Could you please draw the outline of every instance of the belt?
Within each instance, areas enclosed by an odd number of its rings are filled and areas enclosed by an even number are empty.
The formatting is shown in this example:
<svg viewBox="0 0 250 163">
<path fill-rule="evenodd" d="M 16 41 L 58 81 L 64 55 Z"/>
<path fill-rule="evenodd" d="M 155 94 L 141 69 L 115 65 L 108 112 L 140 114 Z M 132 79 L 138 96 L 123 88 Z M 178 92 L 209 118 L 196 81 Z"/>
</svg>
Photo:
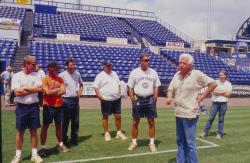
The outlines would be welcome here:
<svg viewBox="0 0 250 163">
<path fill-rule="evenodd" d="M 152 95 L 146 96 L 144 97 L 136 95 L 137 98 L 140 99 L 149 99 L 154 96 Z"/>
<path fill-rule="evenodd" d="M 29 104 L 20 103 L 17 103 L 18 105 L 29 106 L 37 105 L 39 103 L 37 102 Z"/>
<path fill-rule="evenodd" d="M 62 98 L 69 99 L 75 99 L 79 97 L 64 97 Z"/>
</svg>

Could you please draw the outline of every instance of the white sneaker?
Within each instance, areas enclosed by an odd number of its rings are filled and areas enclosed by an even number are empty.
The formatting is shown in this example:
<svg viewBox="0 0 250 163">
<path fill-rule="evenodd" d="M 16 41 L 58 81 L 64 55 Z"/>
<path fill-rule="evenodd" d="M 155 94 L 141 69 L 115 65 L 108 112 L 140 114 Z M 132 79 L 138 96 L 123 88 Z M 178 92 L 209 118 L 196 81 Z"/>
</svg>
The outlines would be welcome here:
<svg viewBox="0 0 250 163">
<path fill-rule="evenodd" d="M 32 161 L 36 163 L 42 163 L 43 161 L 43 160 L 38 154 L 36 155 L 32 155 L 31 160 Z"/>
<path fill-rule="evenodd" d="M 22 159 L 17 157 L 18 156 L 14 156 L 14 157 L 11 162 L 12 163 L 19 163 L 23 160 Z"/>
<path fill-rule="evenodd" d="M 216 139 L 219 140 L 221 140 L 221 135 L 217 134 L 219 135 L 216 135 Z"/>
<path fill-rule="evenodd" d="M 111 137 L 109 133 L 105 133 L 104 137 L 105 141 L 111 141 Z"/>
<path fill-rule="evenodd" d="M 126 134 L 120 133 L 116 135 L 116 139 L 119 139 L 124 140 L 122 141 L 129 139 L 124 135 Z"/>
</svg>

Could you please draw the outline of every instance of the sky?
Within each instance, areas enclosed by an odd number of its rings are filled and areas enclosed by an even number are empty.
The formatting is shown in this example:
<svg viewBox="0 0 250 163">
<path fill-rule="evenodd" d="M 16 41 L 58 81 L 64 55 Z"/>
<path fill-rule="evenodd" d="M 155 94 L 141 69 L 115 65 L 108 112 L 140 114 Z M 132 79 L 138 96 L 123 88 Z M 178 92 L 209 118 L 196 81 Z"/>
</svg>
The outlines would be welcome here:
<svg viewBox="0 0 250 163">
<path fill-rule="evenodd" d="M 210 32 L 209 38 L 207 34 L 208 10 L 208 4 L 209 0 L 79 0 L 84 4 L 104 6 L 147 11 L 151 11 L 155 13 L 159 18 L 175 27 L 180 31 L 186 34 L 195 40 L 216 39 L 221 39 L 232 40 L 236 38 L 236 34 L 238 30 L 243 23 L 250 15 L 250 0 L 210 0 L 211 4 L 211 13 L 209 19 L 210 28 Z M 59 1 L 65 1 L 63 0 L 56 0 Z"/>
</svg>

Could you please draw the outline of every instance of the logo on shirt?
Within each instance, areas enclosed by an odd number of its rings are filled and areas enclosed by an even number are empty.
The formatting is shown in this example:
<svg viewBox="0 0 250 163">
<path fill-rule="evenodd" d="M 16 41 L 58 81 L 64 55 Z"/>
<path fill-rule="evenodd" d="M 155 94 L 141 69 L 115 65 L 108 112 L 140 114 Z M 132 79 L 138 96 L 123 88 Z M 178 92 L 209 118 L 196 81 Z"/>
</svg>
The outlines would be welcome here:
<svg viewBox="0 0 250 163">
<path fill-rule="evenodd" d="M 145 89 L 146 89 L 150 86 L 149 85 L 147 82 L 143 82 L 145 83 L 142 83 L 142 87 Z"/>
</svg>

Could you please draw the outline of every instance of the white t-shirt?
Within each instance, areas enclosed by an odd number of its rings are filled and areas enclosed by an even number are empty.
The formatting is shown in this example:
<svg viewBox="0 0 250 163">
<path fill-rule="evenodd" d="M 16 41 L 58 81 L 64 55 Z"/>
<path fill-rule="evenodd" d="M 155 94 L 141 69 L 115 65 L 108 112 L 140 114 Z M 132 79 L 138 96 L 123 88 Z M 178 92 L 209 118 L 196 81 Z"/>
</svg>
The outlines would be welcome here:
<svg viewBox="0 0 250 163">
<path fill-rule="evenodd" d="M 12 91 L 17 88 L 20 88 L 26 86 L 37 86 L 42 85 L 42 80 L 40 76 L 35 72 L 33 72 L 27 75 L 22 71 L 19 72 L 15 74 L 14 75 L 12 79 L 11 88 Z M 16 102 L 18 103 L 27 104 L 31 104 L 39 101 L 37 95 L 37 93 L 32 93 L 25 96 L 17 96 L 16 98 Z"/>
<path fill-rule="evenodd" d="M 107 72 L 102 71 L 97 75 L 93 84 L 93 88 L 98 88 L 101 95 L 104 99 L 105 100 L 109 101 L 113 101 L 121 97 L 120 92 L 120 82 L 119 78 L 116 73 L 116 72 L 113 71 L 109 74 L 105 73 Z"/>
<path fill-rule="evenodd" d="M 7 81 L 10 81 L 12 79 L 13 73 L 10 73 L 10 72 L 6 70 L 7 71 L 5 71 L 1 73 L 1 77 L 3 80 L 3 81 L 5 84 L 9 82 Z"/>
<path fill-rule="evenodd" d="M 59 74 L 60 77 L 63 78 L 65 85 L 66 90 L 66 94 L 62 96 L 65 97 L 75 97 L 79 94 L 76 93 L 79 91 L 79 87 L 80 83 L 83 84 L 83 82 L 81 76 L 79 72 L 75 71 L 71 74 L 66 70 Z"/>
<path fill-rule="evenodd" d="M 41 69 L 39 69 L 36 73 L 42 78 L 45 76 L 45 72 Z"/>
<path fill-rule="evenodd" d="M 130 73 L 128 81 L 128 85 L 130 88 L 134 88 L 134 90 L 135 94 L 141 97 L 146 97 L 152 95 L 153 95 L 154 87 L 159 87 L 161 84 L 159 77 L 157 73 L 154 69 L 150 68 L 149 68 L 145 71 L 142 70 L 141 67 L 139 67 L 135 69 Z"/>
<path fill-rule="evenodd" d="M 223 92 L 227 93 L 231 93 L 232 91 L 232 86 L 230 82 L 229 81 L 221 82 L 220 80 L 216 80 L 217 87 L 216 87 L 215 91 Z M 227 102 L 228 100 L 228 98 L 224 96 L 218 96 L 213 94 L 212 97 L 212 101 L 215 102 Z"/>
</svg>

